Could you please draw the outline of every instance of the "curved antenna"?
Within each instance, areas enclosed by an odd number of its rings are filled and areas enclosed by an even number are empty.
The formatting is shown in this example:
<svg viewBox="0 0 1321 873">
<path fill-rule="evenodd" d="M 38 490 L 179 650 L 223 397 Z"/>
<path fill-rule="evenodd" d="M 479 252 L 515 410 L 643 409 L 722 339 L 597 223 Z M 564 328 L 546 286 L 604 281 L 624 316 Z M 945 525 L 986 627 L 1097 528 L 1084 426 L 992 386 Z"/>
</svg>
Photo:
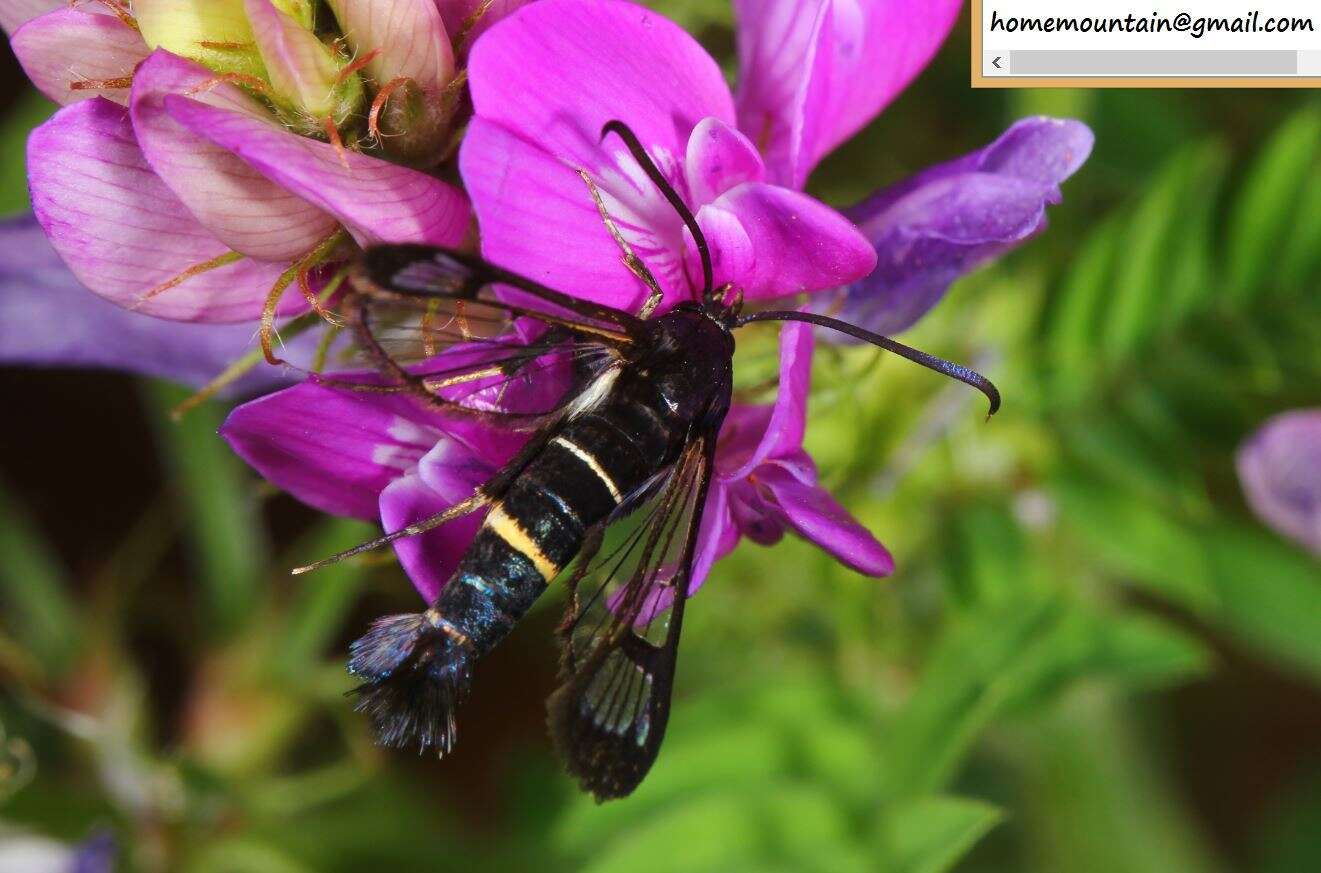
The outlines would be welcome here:
<svg viewBox="0 0 1321 873">
<path fill-rule="evenodd" d="M 798 321 L 832 329 L 892 352 L 910 361 L 964 383 L 980 391 L 987 397 L 990 404 L 988 418 L 999 410 L 1001 403 L 1000 393 L 991 381 L 970 368 L 945 360 L 913 348 L 886 337 L 831 317 L 794 311 L 764 311 L 743 316 L 736 321 L 735 328 L 757 321 Z"/>
<path fill-rule="evenodd" d="M 708 244 L 692 212 L 654 163 L 636 135 L 626 124 L 616 119 L 607 122 L 602 128 L 601 139 L 612 133 L 620 137 L 636 161 L 681 218 L 693 237 L 701 259 L 704 284 L 699 300 L 704 300 L 714 291 L 713 268 Z"/>
</svg>

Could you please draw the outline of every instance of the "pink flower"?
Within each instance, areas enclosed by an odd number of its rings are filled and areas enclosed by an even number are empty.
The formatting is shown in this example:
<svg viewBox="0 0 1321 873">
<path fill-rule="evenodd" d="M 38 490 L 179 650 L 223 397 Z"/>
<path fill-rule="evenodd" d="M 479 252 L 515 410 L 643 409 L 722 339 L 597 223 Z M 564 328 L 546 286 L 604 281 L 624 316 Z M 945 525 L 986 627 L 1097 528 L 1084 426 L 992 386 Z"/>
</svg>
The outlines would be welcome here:
<svg viewBox="0 0 1321 873">
<path fill-rule="evenodd" d="M 554 287 L 634 311 L 648 292 L 625 268 L 578 171 L 590 174 L 614 220 L 666 292 L 666 306 L 688 298 L 700 281 L 693 242 L 675 212 L 617 139 L 599 140 L 603 124 L 617 118 L 632 128 L 660 169 L 692 209 L 712 248 L 717 284 L 733 280 L 750 301 L 837 287 L 868 274 L 877 258 L 867 239 L 839 213 L 783 184 L 785 173 L 765 161 L 748 134 L 737 127 L 735 102 L 716 63 L 687 33 L 660 15 L 632 4 L 586 0 L 544 0 L 525 8 L 490 31 L 475 45 L 470 62 L 470 82 L 475 112 L 460 154 L 460 167 L 480 222 L 483 255 Z"/>
<path fill-rule="evenodd" d="M 467 498 L 512 455 L 508 441 L 491 443 L 456 423 L 425 411 L 410 398 L 344 391 L 310 381 L 239 406 L 230 416 L 220 432 L 237 454 L 273 482 L 306 503 L 331 514 L 379 521 L 391 531 L 435 514 Z M 422 535 L 396 541 L 395 550 L 402 564 L 423 596 L 432 599 L 454 570 L 463 551 L 478 529 L 484 514 L 476 513 Z"/>
<path fill-rule="evenodd" d="M 70 104 L 34 133 L 29 144 L 29 176 L 35 214 L 62 258 L 89 289 L 123 306 L 163 318 L 218 322 L 256 319 L 280 276 L 342 228 L 358 243 L 422 240 L 453 245 L 462 241 L 470 224 L 466 200 L 457 189 L 433 177 L 358 151 L 359 143 L 336 144 L 290 133 L 290 126 L 337 140 L 343 111 L 363 111 L 350 85 L 360 75 L 297 21 L 265 0 L 246 0 L 223 23 L 248 29 L 269 77 L 266 82 L 223 68 L 246 63 L 243 51 L 177 33 L 183 19 L 164 17 L 149 30 L 152 39 L 214 62 L 211 68 L 160 47 L 151 53 L 133 18 L 117 16 L 101 5 L 56 8 L 19 25 L 13 35 L 14 49 L 34 80 L 53 99 Z M 389 35 L 408 29 L 406 46 L 447 37 L 431 0 L 409 0 L 418 16 L 397 15 L 367 35 L 395 46 L 375 59 L 383 71 L 429 75 L 428 88 L 449 72 L 442 52 L 429 63 L 404 55 Z M 5 4 L 5 25 L 13 26 L 36 9 Z M 163 0 L 134 4 L 140 16 L 152 12 Z M 197 15 L 218 15 L 233 4 L 227 0 Z M 234 83 L 251 87 L 255 97 Z"/>
<path fill-rule="evenodd" d="M 308 504 L 333 514 L 370 520 L 378 517 L 386 530 L 397 530 L 436 514 L 467 498 L 516 453 L 528 434 L 495 429 L 465 417 L 447 416 L 423 408 L 410 397 L 331 388 L 312 380 L 239 406 L 225 422 L 220 432 L 235 451 L 265 477 Z M 397 540 L 394 545 L 398 557 L 420 592 L 431 601 L 449 578 L 485 514 L 480 511 L 422 535 Z M 550 361 L 526 376 L 500 383 L 498 388 L 480 382 L 447 390 L 446 396 L 471 406 L 520 411 L 540 409 L 566 389 L 567 371 Z M 500 352 L 498 347 L 453 347 L 425 363 L 417 372 L 436 372 Z M 380 381 L 372 375 L 343 376 L 364 382 Z"/>
</svg>

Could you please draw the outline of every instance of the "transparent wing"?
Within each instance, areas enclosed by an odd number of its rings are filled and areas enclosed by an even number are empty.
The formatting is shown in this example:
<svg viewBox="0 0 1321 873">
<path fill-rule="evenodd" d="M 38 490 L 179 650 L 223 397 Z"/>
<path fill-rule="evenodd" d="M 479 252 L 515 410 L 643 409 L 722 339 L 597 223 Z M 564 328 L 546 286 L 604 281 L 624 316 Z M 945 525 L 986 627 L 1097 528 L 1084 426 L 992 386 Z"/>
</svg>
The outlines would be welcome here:
<svg viewBox="0 0 1321 873">
<path fill-rule="evenodd" d="M 424 305 L 464 303 L 471 307 L 500 311 L 511 317 L 525 316 L 620 344 L 630 343 L 642 324 L 638 318 L 622 310 L 576 298 L 471 255 L 437 247 L 417 245 L 375 246 L 367 250 L 354 272 L 354 286 L 369 296 L 413 301 Z"/>
<path fill-rule="evenodd" d="M 599 800 L 626 796 L 634 790 L 656 760 L 667 724 L 688 579 L 712 467 L 713 436 L 693 440 L 665 478 L 642 495 L 630 517 L 616 526 L 614 538 L 570 578 L 571 600 L 561 632 L 563 646 L 562 683 L 548 701 L 551 735 L 571 774 Z"/>
<path fill-rule="evenodd" d="M 638 321 L 626 313 L 571 298 L 470 256 L 429 246 L 401 245 L 370 248 L 354 269 L 352 291 L 341 300 L 338 317 L 359 338 L 352 351 L 381 373 L 381 380 L 338 380 L 349 390 L 409 393 L 433 408 L 493 419 L 521 419 L 524 428 L 555 413 L 578 394 L 576 390 L 619 360 L 632 341 L 631 329 Z M 511 293 L 523 301 L 510 301 Z"/>
</svg>

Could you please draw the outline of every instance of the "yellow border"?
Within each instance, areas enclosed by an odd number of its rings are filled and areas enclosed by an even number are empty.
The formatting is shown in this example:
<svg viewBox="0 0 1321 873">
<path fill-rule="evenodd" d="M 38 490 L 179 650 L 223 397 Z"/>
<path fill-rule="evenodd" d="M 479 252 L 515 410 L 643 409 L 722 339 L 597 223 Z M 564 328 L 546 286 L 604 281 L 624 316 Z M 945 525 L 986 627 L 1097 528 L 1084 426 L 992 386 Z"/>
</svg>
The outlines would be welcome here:
<svg viewBox="0 0 1321 873">
<path fill-rule="evenodd" d="M 1249 88 L 1321 88 L 1321 77 L 1271 76 L 1247 77 L 1063 77 L 985 76 L 982 72 L 982 12 L 983 0 L 971 0 L 971 87 L 976 88 Z"/>
</svg>

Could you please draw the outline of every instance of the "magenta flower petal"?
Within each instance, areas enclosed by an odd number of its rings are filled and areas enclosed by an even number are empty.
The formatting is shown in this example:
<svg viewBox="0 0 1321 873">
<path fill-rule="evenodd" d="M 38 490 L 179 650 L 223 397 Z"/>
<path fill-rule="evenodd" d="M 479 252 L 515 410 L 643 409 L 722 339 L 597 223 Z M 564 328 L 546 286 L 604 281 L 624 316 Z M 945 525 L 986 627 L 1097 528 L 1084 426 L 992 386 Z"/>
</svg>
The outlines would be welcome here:
<svg viewBox="0 0 1321 873">
<path fill-rule="evenodd" d="M 827 0 L 799 0 L 787 3 L 768 0 L 735 0 L 740 66 L 737 99 L 739 125 L 757 139 L 769 161 L 771 181 L 800 188 L 810 168 L 799 170 L 806 162 L 802 155 L 805 124 L 809 114 L 808 102 L 829 80 L 835 4 Z"/>
<path fill-rule="evenodd" d="M 158 49 L 141 65 L 134 78 L 130 112 L 138 142 L 150 165 L 202 225 L 233 250 L 260 260 L 293 260 L 309 252 L 339 225 L 334 217 L 284 189 L 229 151 L 190 131 L 166 114 L 163 100 L 170 94 L 193 94 L 205 104 L 267 122 L 268 110 L 233 85 L 215 82 L 215 74 L 203 66 Z"/>
<path fill-rule="evenodd" d="M 393 545 L 401 565 L 425 601 L 430 603 L 436 598 L 457 567 L 459 562 L 481 525 L 486 512 L 478 511 L 416 536 L 399 539 Z M 386 531 L 396 531 L 444 511 L 460 500 L 449 497 L 428 486 L 417 472 L 411 472 L 394 480 L 382 491 L 379 501 L 381 524 Z M 436 448 L 446 445 L 443 439 Z"/>
<path fill-rule="evenodd" d="M 1017 123 L 988 147 L 953 161 L 929 169 L 900 184 L 879 192 L 848 212 L 875 246 L 880 260 L 875 272 L 847 289 L 839 317 L 879 333 L 892 334 L 907 329 L 939 301 L 955 279 L 1039 233 L 1046 225 L 1046 207 L 1061 200 L 1059 185 L 1080 167 L 1092 150 L 1092 132 L 1081 122 L 1031 117 Z"/>
<path fill-rule="evenodd" d="M 682 167 L 692 129 L 706 116 L 733 124 L 732 99 L 716 64 L 685 31 L 659 15 L 629 3 L 544 0 L 526 7 L 481 38 L 471 54 L 470 81 L 476 116 L 463 145 L 459 164 L 482 225 L 483 253 L 493 261 L 510 264 L 544 282 L 623 308 L 635 308 L 647 292 L 623 265 L 576 170 L 588 170 L 602 190 L 607 206 L 671 300 L 689 297 L 689 281 L 685 272 L 683 230 L 677 216 L 616 138 L 600 141 L 602 125 L 613 119 L 626 121 L 680 192 L 687 188 Z"/>
<path fill-rule="evenodd" d="M 138 32 L 113 15 L 80 9 L 62 8 L 29 21 L 12 34 L 11 47 L 27 75 L 41 92 L 57 103 L 69 104 L 100 95 L 119 103 L 126 103 L 127 88 L 73 89 L 72 84 L 125 79 L 133 74 L 134 68 L 149 52 Z"/>
<path fill-rule="evenodd" d="M 253 346 L 255 338 L 251 325 L 211 325 L 170 321 L 127 310 L 92 294 L 77 280 L 52 247 L 31 215 L 0 221 L 0 363 L 12 365 L 106 369 L 168 379 L 194 386 L 204 385 Z M 232 393 L 243 397 L 288 382 L 284 375 L 273 368 L 261 368 L 235 386 Z"/>
<path fill-rule="evenodd" d="M 147 293 L 231 253 L 228 248 L 203 228 L 150 168 L 135 141 L 126 109 L 100 98 L 68 106 L 32 133 L 28 145 L 29 180 L 34 212 L 55 248 L 73 272 L 88 288 L 120 305 L 151 315 L 172 319 L 221 322 L 257 319 L 265 296 L 284 266 L 243 259 L 196 272 L 148 299 Z"/>
<path fill-rule="evenodd" d="M 1321 409 L 1302 409 L 1275 416 L 1253 434 L 1238 451 L 1237 462 L 1239 479 L 1249 506 L 1261 520 L 1282 535 L 1295 541 L 1321 558 Z"/>
<path fill-rule="evenodd" d="M 394 480 L 410 472 L 443 435 L 432 420 L 410 399 L 331 388 L 310 381 L 236 407 L 220 430 L 235 452 L 269 480 L 308 504 L 333 514 L 372 520 L 378 515 L 378 495 Z"/>
<path fill-rule="evenodd" d="M 766 299 L 839 287 L 869 274 L 876 265 L 876 252 L 866 237 L 843 216 L 811 197 L 786 188 L 760 183 L 743 183 L 700 209 L 697 216 L 712 249 L 722 251 L 738 271 L 716 276 L 718 281 L 735 281 L 749 300 Z"/>
<path fill-rule="evenodd" d="M 422 173 L 351 151 L 338 152 L 331 145 L 292 134 L 259 120 L 178 95 L 165 97 L 165 107 L 170 116 L 188 129 L 218 145 L 227 148 L 276 183 L 338 218 L 360 243 L 417 242 L 454 246 L 461 244 L 467 233 L 470 215 L 466 198 L 454 187 Z"/>
<path fill-rule="evenodd" d="M 647 297 L 647 288 L 621 265 L 619 250 L 607 231 L 580 175 L 546 151 L 504 128 L 479 117 L 471 121 L 460 152 L 460 168 L 481 226 L 483 254 L 493 262 L 509 265 L 532 278 L 586 300 L 603 303 L 634 312 Z M 665 288 L 677 294 L 687 284 L 676 257 L 669 255 L 664 264 L 648 251 L 642 255 Z"/>
<path fill-rule="evenodd" d="M 789 4 L 773 0 L 735 0 L 741 73 L 738 96 L 740 127 L 759 142 L 764 142 L 772 181 L 800 189 L 819 160 L 869 122 L 925 67 L 952 27 L 962 4 L 957 0 L 801 0 Z"/>
<path fill-rule="evenodd" d="M 715 563 L 736 548 L 739 538 L 739 531 L 733 520 L 729 505 L 729 492 L 719 480 L 713 480 L 704 511 L 692 567 L 692 576 L 689 589 L 690 595 L 698 590 L 705 581 Z"/>
<path fill-rule="evenodd" d="M 781 329 L 779 390 L 773 406 L 751 406 L 735 404 L 722 428 L 718 469 L 721 481 L 732 482 L 745 479 L 768 459 L 787 456 L 800 451 L 805 433 L 807 400 L 810 389 L 812 356 L 814 343 L 812 327 L 800 322 L 787 322 Z"/>
<path fill-rule="evenodd" d="M 487 0 L 434 0 L 443 20 L 447 33 L 451 39 L 458 39 L 472 16 Z M 531 0 L 493 0 L 466 36 L 469 43 L 497 22 L 515 12 Z"/>
<path fill-rule="evenodd" d="M 48 12 L 68 7 L 68 0 L 0 0 L 0 26 L 6 33 L 11 35 L 22 25 Z"/>
<path fill-rule="evenodd" d="M 469 498 L 497 472 L 497 467 L 487 462 L 462 443 L 444 436 L 418 463 L 415 471 L 394 482 L 383 491 L 380 500 L 381 519 L 384 530 L 395 531 L 443 511 Z M 426 533 L 396 541 L 395 549 L 400 561 L 419 592 L 427 602 L 433 601 L 456 569 L 459 561 L 479 529 L 487 512 L 481 510 L 455 520 Z"/>
<path fill-rule="evenodd" d="M 615 118 L 626 122 L 650 151 L 678 158 L 684 154 L 691 131 L 703 117 L 712 116 L 733 125 L 733 102 L 717 65 L 693 38 L 665 17 L 632 3 L 589 0 L 542 0 L 520 10 L 475 44 L 469 66 L 472 96 L 476 114 L 522 136 L 573 166 L 596 170 L 605 154 L 600 145 L 601 126 Z"/>
<path fill-rule="evenodd" d="M 815 467 L 806 454 L 802 453 L 793 471 L 786 463 L 767 463 L 756 470 L 756 484 L 781 511 L 784 519 L 801 536 L 816 544 L 847 566 L 861 573 L 876 577 L 889 576 L 894 570 L 894 561 L 887 549 L 864 527 L 860 524 L 824 489 L 817 485 Z"/>
<path fill-rule="evenodd" d="M 685 170 L 689 191 L 695 203 L 707 203 L 743 182 L 761 182 L 765 176 L 765 165 L 754 144 L 740 131 L 716 118 L 709 117 L 702 120 L 693 131 L 686 147 Z"/>
</svg>

